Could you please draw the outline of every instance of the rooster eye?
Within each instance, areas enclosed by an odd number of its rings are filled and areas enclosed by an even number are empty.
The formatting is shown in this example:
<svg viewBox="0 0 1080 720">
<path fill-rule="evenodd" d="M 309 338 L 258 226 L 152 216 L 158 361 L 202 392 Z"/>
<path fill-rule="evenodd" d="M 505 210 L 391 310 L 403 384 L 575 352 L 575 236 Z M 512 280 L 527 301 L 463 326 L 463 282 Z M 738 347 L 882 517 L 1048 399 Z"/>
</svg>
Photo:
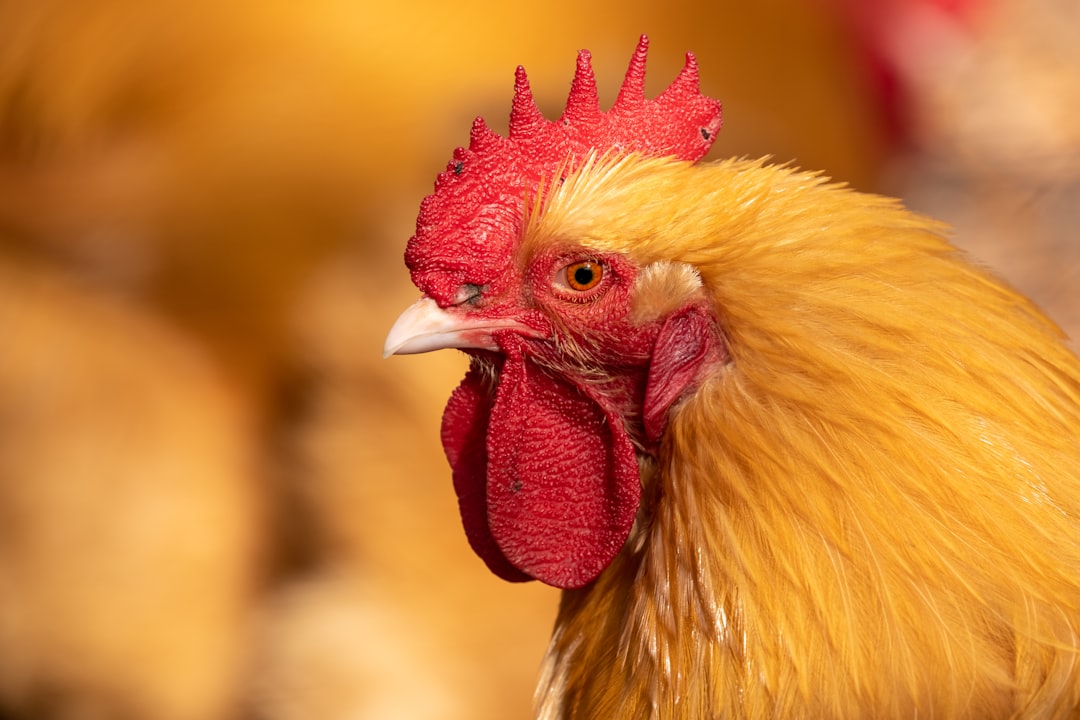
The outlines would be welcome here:
<svg viewBox="0 0 1080 720">
<path fill-rule="evenodd" d="M 566 283 L 571 289 L 581 292 L 590 290 L 597 286 L 603 277 L 603 265 L 595 261 L 588 260 L 572 263 L 565 268 Z"/>
</svg>

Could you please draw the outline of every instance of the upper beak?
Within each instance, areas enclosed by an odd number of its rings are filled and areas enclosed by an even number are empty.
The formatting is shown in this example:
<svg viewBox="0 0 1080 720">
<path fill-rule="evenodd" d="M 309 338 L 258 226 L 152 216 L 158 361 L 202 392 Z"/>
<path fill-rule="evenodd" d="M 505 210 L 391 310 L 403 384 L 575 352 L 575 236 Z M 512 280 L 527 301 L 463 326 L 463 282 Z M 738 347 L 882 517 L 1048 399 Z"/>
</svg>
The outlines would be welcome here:
<svg viewBox="0 0 1080 720">
<path fill-rule="evenodd" d="M 470 317 L 464 309 L 457 306 L 443 309 L 430 297 L 422 297 L 402 313 L 391 328 L 385 341 L 383 358 L 396 354 L 414 354 L 449 348 L 465 348 L 497 351 L 499 348 L 492 335 L 493 331 L 503 329 L 515 329 L 532 336 L 539 335 L 536 331 L 511 318 Z"/>
</svg>

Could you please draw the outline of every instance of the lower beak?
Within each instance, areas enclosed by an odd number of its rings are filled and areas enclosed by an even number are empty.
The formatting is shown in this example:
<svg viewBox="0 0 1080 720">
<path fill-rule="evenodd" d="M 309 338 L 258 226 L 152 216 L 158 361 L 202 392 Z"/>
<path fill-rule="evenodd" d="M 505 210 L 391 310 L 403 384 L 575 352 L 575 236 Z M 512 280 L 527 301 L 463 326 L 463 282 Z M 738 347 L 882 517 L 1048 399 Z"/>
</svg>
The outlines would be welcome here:
<svg viewBox="0 0 1080 720">
<path fill-rule="evenodd" d="M 499 350 L 492 333 L 497 330 L 511 329 L 520 331 L 530 336 L 537 336 L 536 331 L 511 318 L 494 318 L 472 317 L 461 307 L 440 308 L 435 301 L 428 297 L 422 297 L 402 313 L 391 328 L 385 341 L 383 358 L 396 354 L 414 354 L 449 348 Z"/>
</svg>

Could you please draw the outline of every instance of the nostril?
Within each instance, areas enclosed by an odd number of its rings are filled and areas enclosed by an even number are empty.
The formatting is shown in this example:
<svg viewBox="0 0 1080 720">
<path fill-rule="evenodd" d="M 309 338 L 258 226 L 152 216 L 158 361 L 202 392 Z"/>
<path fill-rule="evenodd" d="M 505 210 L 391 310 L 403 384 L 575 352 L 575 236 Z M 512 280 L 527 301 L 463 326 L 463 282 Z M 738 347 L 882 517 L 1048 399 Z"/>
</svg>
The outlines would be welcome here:
<svg viewBox="0 0 1080 720">
<path fill-rule="evenodd" d="M 475 304 L 480 298 L 487 286 L 472 284 L 466 284 L 461 286 L 453 298 L 452 303 L 455 306 L 466 304 Z"/>
</svg>

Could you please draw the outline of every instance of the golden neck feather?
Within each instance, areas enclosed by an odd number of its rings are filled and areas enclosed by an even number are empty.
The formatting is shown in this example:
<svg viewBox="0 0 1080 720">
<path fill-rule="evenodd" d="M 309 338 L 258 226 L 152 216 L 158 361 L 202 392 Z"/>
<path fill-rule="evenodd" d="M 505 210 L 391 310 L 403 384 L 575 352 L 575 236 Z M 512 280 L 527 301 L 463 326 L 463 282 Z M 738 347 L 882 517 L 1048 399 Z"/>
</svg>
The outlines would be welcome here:
<svg viewBox="0 0 1080 720">
<path fill-rule="evenodd" d="M 548 200 L 536 234 L 573 235 L 604 250 L 621 250 L 643 264 L 663 259 L 693 264 L 709 293 L 732 359 L 673 411 L 659 457 L 647 465 L 646 510 L 625 550 L 591 587 L 565 595 L 547 662 L 539 712 L 545 718 L 860 717 L 929 714 L 944 717 L 994 717 L 1020 711 L 1056 716 L 1080 695 L 1080 361 L 1065 348 L 1055 327 L 1025 300 L 968 263 L 940 237 L 940 226 L 908 213 L 890 201 L 826 185 L 814 176 L 742 162 L 705 165 L 625 160 L 581 171 Z M 610 198 L 630 208 L 607 222 L 594 222 Z"/>
</svg>

